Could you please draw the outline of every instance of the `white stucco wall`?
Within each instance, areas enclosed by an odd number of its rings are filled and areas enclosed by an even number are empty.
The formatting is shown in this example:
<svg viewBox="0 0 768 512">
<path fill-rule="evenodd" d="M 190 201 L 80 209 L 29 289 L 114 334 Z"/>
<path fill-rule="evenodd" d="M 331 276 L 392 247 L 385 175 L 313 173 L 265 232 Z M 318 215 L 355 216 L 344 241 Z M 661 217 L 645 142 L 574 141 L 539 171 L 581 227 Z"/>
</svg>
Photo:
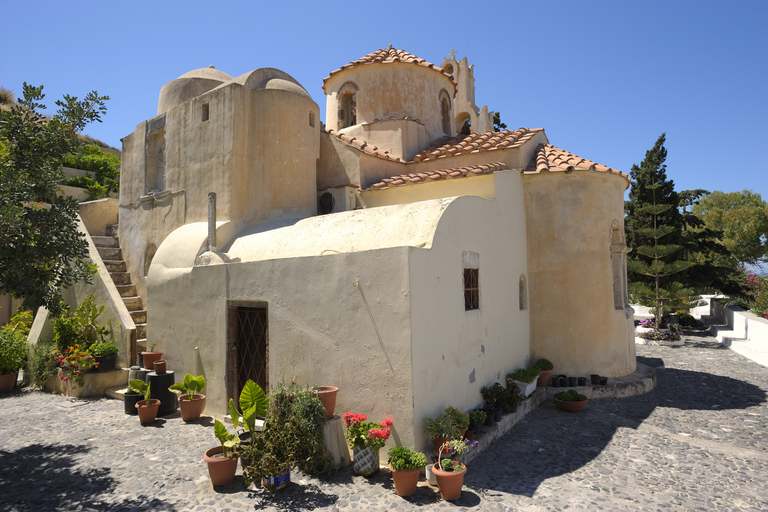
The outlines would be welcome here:
<svg viewBox="0 0 768 512">
<path fill-rule="evenodd" d="M 410 274 L 412 331 L 414 414 L 417 432 L 416 447 L 426 447 L 430 441 L 422 431 L 424 417 L 435 415 L 451 404 L 465 411 L 482 404 L 480 389 L 497 381 L 502 382 L 507 373 L 529 363 L 529 313 L 519 309 L 519 276 L 527 273 L 526 232 L 522 182 L 518 172 L 499 172 L 494 174 L 498 200 L 467 196 L 459 197 L 448 204 L 441 218 L 430 250 L 412 249 Z M 479 284 L 480 306 L 479 310 L 465 311 L 462 255 L 465 250 L 479 255 Z"/>
</svg>

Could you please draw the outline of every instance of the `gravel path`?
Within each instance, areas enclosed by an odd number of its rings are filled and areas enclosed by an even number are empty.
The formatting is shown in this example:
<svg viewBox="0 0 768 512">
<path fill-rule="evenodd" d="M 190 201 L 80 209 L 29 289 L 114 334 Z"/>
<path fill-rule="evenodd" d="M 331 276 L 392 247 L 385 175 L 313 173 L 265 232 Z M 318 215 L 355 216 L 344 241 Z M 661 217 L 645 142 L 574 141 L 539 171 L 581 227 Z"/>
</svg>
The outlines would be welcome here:
<svg viewBox="0 0 768 512">
<path fill-rule="evenodd" d="M 212 488 L 201 453 L 215 444 L 211 419 L 187 425 L 175 414 L 141 428 L 136 417 L 123 414 L 121 402 L 109 399 L 78 400 L 22 389 L 0 396 L 0 510 L 18 511 L 85 510 L 231 510 L 509 510 L 552 511 L 719 510 L 768 510 L 768 493 L 763 489 L 768 472 L 768 369 L 722 347 L 710 336 L 688 336 L 685 346 L 677 348 L 637 346 L 638 360 L 657 369 L 657 389 L 647 394 L 631 398 L 591 400 L 583 411 L 574 415 L 559 411 L 546 401 L 470 463 L 461 500 L 451 503 L 442 501 L 436 490 L 422 482 L 414 498 L 397 498 L 387 470 L 368 480 L 344 470 L 328 482 L 294 475 L 294 484 L 274 496 L 260 489 L 248 491 L 240 475 L 230 487 Z"/>
</svg>

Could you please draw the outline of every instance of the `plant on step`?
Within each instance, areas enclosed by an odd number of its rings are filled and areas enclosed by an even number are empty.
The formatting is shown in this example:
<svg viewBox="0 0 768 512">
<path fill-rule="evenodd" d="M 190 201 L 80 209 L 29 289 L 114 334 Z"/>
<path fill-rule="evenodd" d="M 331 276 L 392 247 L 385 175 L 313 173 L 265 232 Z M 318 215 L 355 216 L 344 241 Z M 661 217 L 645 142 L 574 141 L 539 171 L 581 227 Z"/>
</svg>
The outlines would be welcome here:
<svg viewBox="0 0 768 512">
<path fill-rule="evenodd" d="M 267 410 L 267 398 L 261 387 L 252 380 L 249 379 L 244 385 L 239 397 L 240 412 L 239 413 L 233 399 L 230 399 L 229 404 L 230 413 L 233 425 L 238 426 L 241 415 L 245 427 L 252 435 L 255 431 L 255 421 L 257 417 L 265 417 Z"/>
<path fill-rule="evenodd" d="M 453 439 L 461 437 L 461 430 L 457 424 L 454 416 L 444 410 L 434 418 L 424 417 L 424 431 L 432 437 L 432 439 Z"/>
<path fill-rule="evenodd" d="M 501 398 L 500 405 L 504 413 L 508 414 L 514 411 L 517 406 L 526 398 L 521 392 L 520 388 L 514 380 L 511 381 L 507 380 L 507 386 L 504 390 Z"/>
<path fill-rule="evenodd" d="M 548 371 L 554 369 L 554 365 L 550 360 L 543 358 L 539 358 L 531 367 L 543 371 Z"/>
<path fill-rule="evenodd" d="M 54 376 L 57 372 L 58 364 L 57 365 L 58 356 L 58 352 L 55 348 L 53 340 L 49 339 L 41 339 L 36 344 L 32 345 L 31 356 L 28 360 L 27 368 L 25 370 L 25 375 L 28 371 L 33 383 L 38 387 L 43 388 L 50 377 Z"/>
<path fill-rule="evenodd" d="M 465 429 L 469 427 L 470 421 L 469 416 L 463 413 L 457 408 L 453 406 L 448 406 L 444 411 L 444 413 L 448 414 L 456 425 L 460 431 Z"/>
<path fill-rule="evenodd" d="M 84 382 L 83 374 L 99 366 L 88 349 L 84 349 L 77 345 L 72 346 L 74 347 L 64 349 L 63 351 L 57 350 L 54 355 L 57 365 L 61 368 L 69 371 L 69 375 L 61 375 L 59 379 L 66 382 L 69 381 L 73 388 L 77 386 L 83 386 Z"/>
<path fill-rule="evenodd" d="M 215 420 L 214 429 L 214 433 L 216 437 L 221 443 L 224 457 L 235 458 L 237 457 L 237 449 L 240 443 L 240 439 L 236 433 L 232 434 L 229 433 L 225 425 L 218 420 Z"/>
<path fill-rule="evenodd" d="M 425 454 L 408 448 L 403 446 L 398 446 L 390 448 L 388 455 L 388 463 L 391 468 L 395 470 L 406 470 L 420 468 L 426 466 L 427 462 L 427 458 Z"/>
<path fill-rule="evenodd" d="M 492 385 L 493 386 L 487 387 L 483 386 L 481 389 L 481 396 L 490 407 L 501 407 L 504 397 L 505 392 L 504 388 L 501 384 L 497 382 Z"/>
<path fill-rule="evenodd" d="M 91 347 L 91 351 L 94 356 L 105 357 L 118 354 L 119 349 L 115 344 L 108 342 L 103 342 L 95 344 Z"/>
<path fill-rule="evenodd" d="M 169 389 L 170 390 L 178 395 L 186 394 L 189 400 L 195 400 L 195 393 L 201 392 L 206 383 L 204 376 L 200 375 L 196 377 L 188 373 L 186 373 L 182 382 L 176 383 L 170 386 Z M 233 423 L 236 424 L 236 420 L 233 415 Z"/>
<path fill-rule="evenodd" d="M 393 424 L 392 420 L 386 419 L 378 424 L 371 421 L 367 421 L 367 417 L 363 414 L 355 414 L 348 412 L 344 414 L 344 421 L 347 428 L 346 436 L 352 447 L 360 449 L 369 447 L 375 450 L 384 446 L 389 438 L 391 432 L 390 428 Z"/>
<path fill-rule="evenodd" d="M 56 344 L 60 351 L 78 345 L 83 348 L 88 348 L 95 343 L 104 342 L 106 337 L 111 333 L 108 327 L 99 325 L 98 317 L 102 314 L 105 306 L 97 307 L 93 293 L 89 294 L 78 306 L 74 313 L 69 312 L 69 308 L 65 308 L 65 313 L 51 320 Z"/>
<path fill-rule="evenodd" d="M 576 390 L 570 388 L 570 390 L 558 393 L 553 396 L 562 401 L 569 401 L 574 402 L 587 400 L 586 396 L 577 392 Z"/>
<path fill-rule="evenodd" d="M 487 415 L 485 411 L 479 409 L 475 410 L 469 412 L 470 423 L 479 425 L 484 423 L 487 419 Z"/>
<path fill-rule="evenodd" d="M 25 365 L 28 352 L 28 347 L 26 337 L 19 332 L 8 330 L 0 330 L 0 375 L 14 374 Z"/>
<path fill-rule="evenodd" d="M 473 442 L 467 439 L 454 439 L 446 441 L 442 444 L 438 453 L 438 467 L 444 471 L 452 472 L 453 471 L 460 471 L 465 468 L 463 463 L 459 463 L 454 468 L 453 461 L 449 458 L 442 459 L 444 453 L 446 456 L 457 455 L 461 455 L 472 448 L 476 448 L 480 444 L 476 441 Z"/>
<path fill-rule="evenodd" d="M 510 381 L 510 380 L 522 382 L 526 384 L 531 384 L 538 378 L 540 374 L 540 370 L 536 368 L 520 368 L 514 372 L 507 374 L 506 378 L 508 386 Z"/>
</svg>

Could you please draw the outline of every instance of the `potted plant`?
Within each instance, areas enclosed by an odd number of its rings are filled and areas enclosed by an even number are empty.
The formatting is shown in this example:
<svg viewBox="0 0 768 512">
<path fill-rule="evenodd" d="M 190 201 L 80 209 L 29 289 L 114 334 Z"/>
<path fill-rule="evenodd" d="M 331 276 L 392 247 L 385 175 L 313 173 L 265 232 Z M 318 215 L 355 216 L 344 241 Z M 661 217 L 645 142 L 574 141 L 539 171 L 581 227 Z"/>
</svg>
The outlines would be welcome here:
<svg viewBox="0 0 768 512">
<path fill-rule="evenodd" d="M 315 386 L 314 389 L 318 396 L 326 411 L 326 419 L 330 419 L 333 418 L 335 409 L 337 395 L 339 388 L 334 386 Z"/>
<path fill-rule="evenodd" d="M 470 430 L 476 431 L 480 425 L 484 424 L 487 418 L 486 412 L 481 409 L 470 411 L 469 415 L 470 421 Z"/>
<path fill-rule="evenodd" d="M 135 406 L 138 412 L 140 423 L 141 424 L 151 423 L 155 421 L 156 417 L 161 401 L 158 399 L 151 399 L 150 384 L 144 383 L 144 386 L 140 386 L 144 391 L 144 399 L 137 402 Z M 135 382 L 143 382 L 137 379 L 134 379 Z"/>
<path fill-rule="evenodd" d="M 539 370 L 535 368 L 520 368 L 506 376 L 507 385 L 509 386 L 510 381 L 514 381 L 519 387 L 525 397 L 529 396 L 536 388 L 536 382 L 539 376 Z"/>
<path fill-rule="evenodd" d="M 515 381 L 508 381 L 501 398 L 501 403 L 502 411 L 507 414 L 516 412 L 518 405 L 522 402 L 525 397 L 521 392 L 519 387 Z"/>
<path fill-rule="evenodd" d="M 0 392 L 4 393 L 10 391 L 15 387 L 18 376 L 18 371 L 25 365 L 27 357 L 28 349 L 27 341 L 24 335 L 11 329 L 0 329 Z"/>
<path fill-rule="evenodd" d="M 124 396 L 124 413 L 133 415 L 138 414 L 138 411 L 136 405 L 139 401 L 144 399 L 144 394 L 148 386 L 144 381 L 137 379 L 131 379 L 129 382 L 128 387 Z"/>
<path fill-rule="evenodd" d="M 397 495 L 400 496 L 411 496 L 415 494 L 421 469 L 427 465 L 427 458 L 425 454 L 408 448 L 403 446 L 398 446 L 390 448 L 388 456 L 388 463 L 393 479 Z"/>
<path fill-rule="evenodd" d="M 456 418 L 446 409 L 434 418 L 424 418 L 424 431 L 433 438 L 433 453 L 438 454 L 441 446 L 447 441 L 460 438 L 461 434 L 459 426 L 456 422 Z"/>
<path fill-rule="evenodd" d="M 170 386 L 169 389 L 178 395 L 179 407 L 183 421 L 188 422 L 197 420 L 201 415 L 205 407 L 205 402 L 206 396 L 199 392 L 204 389 L 206 382 L 204 376 L 200 375 L 196 377 L 188 373 L 184 377 L 183 381 Z"/>
<path fill-rule="evenodd" d="M 570 390 L 558 393 L 553 396 L 553 400 L 558 408 L 564 411 L 571 412 L 576 412 L 581 410 L 587 404 L 587 396 L 580 394 L 571 388 Z"/>
<path fill-rule="evenodd" d="M 537 387 L 547 387 L 552 373 L 553 373 L 554 365 L 550 360 L 544 358 L 540 358 L 533 364 L 533 368 L 538 369 L 540 373 L 537 383 Z"/>
<path fill-rule="evenodd" d="M 88 349 L 84 348 L 77 344 L 69 348 L 65 348 L 63 351 L 57 350 L 54 355 L 55 360 L 58 367 L 64 370 L 60 376 L 60 380 L 71 383 L 72 387 L 84 385 L 84 373 L 94 370 L 97 366 L 93 356 Z"/>
<path fill-rule="evenodd" d="M 251 438 L 250 444 L 242 447 L 243 457 L 247 457 L 249 462 L 244 466 L 243 473 L 246 483 L 260 481 L 265 488 L 274 491 L 290 484 L 290 469 L 294 467 L 311 476 L 331 476 L 335 471 L 332 458 L 324 444 L 323 430 L 326 420 L 326 412 L 316 393 L 310 389 L 303 389 L 292 382 L 288 387 L 281 382 L 266 398 L 267 407 L 265 419 L 261 434 Z"/>
<path fill-rule="evenodd" d="M 455 440 L 445 442 L 440 448 L 438 455 L 438 462 L 433 465 L 432 470 L 437 480 L 437 484 L 440 491 L 441 497 L 445 500 L 455 500 L 460 498 L 462 489 L 464 476 L 467 470 L 466 465 L 458 461 L 451 460 L 450 458 L 442 458 L 443 453 L 450 454 L 460 455 L 472 447 L 477 447 L 478 443 L 467 440 L 453 439 Z"/>
<path fill-rule="evenodd" d="M 491 419 L 496 422 L 501 421 L 502 405 L 504 401 L 505 388 L 498 382 L 489 387 L 481 387 L 481 395 L 488 406 L 488 410 L 492 413 Z"/>
<path fill-rule="evenodd" d="M 118 352 L 118 348 L 115 344 L 108 342 L 94 344 L 91 348 L 91 353 L 93 354 L 95 362 L 94 365 L 99 372 L 106 372 L 114 369 L 115 367 Z"/>
<path fill-rule="evenodd" d="M 156 352 L 155 349 L 156 344 L 154 341 L 151 346 L 149 351 L 145 351 L 141 352 L 143 364 L 143 368 L 154 371 L 154 362 L 160 360 L 164 352 Z"/>
<path fill-rule="evenodd" d="M 208 466 L 209 474 L 213 486 L 221 486 L 230 484 L 234 479 L 237 467 L 237 458 L 238 454 L 237 450 L 240 440 L 237 434 L 230 434 L 227 429 L 219 420 L 215 420 L 214 429 L 214 434 L 221 444 L 206 451 L 204 455 L 204 459 Z"/>
<path fill-rule="evenodd" d="M 387 419 L 378 424 L 368 420 L 364 414 L 354 414 L 348 411 L 344 416 L 344 421 L 347 428 L 346 436 L 353 449 L 353 468 L 356 474 L 364 476 L 371 476 L 379 471 L 379 449 L 384 446 L 390 435 L 390 428 L 393 424 L 392 420 Z"/>
<path fill-rule="evenodd" d="M 240 410 L 239 412 L 233 398 L 229 400 L 230 417 L 237 430 L 242 416 L 245 431 L 239 434 L 241 441 L 241 445 L 249 445 L 256 432 L 256 427 L 255 422 L 258 417 L 262 418 L 266 415 L 267 409 L 267 398 L 261 387 L 256 384 L 253 380 L 249 379 L 244 385 L 239 397 L 239 402 Z M 242 449 L 240 459 L 243 470 L 250 462 L 247 450 Z"/>
</svg>

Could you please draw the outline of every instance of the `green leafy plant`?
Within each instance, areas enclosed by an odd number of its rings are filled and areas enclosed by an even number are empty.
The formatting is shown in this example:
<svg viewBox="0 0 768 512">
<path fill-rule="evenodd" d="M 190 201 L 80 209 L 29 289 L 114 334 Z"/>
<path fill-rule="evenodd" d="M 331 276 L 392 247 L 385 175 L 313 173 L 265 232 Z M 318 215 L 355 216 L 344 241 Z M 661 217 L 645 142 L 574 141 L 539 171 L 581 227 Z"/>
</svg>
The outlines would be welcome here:
<svg viewBox="0 0 768 512">
<path fill-rule="evenodd" d="M 43 388 L 50 377 L 52 377 L 57 371 L 57 359 L 55 355 L 57 352 L 53 340 L 49 339 L 42 339 L 32 346 L 31 358 L 29 358 L 27 368 L 32 381 L 38 387 Z"/>
<path fill-rule="evenodd" d="M 144 381 L 137 379 L 132 379 L 129 381 L 128 392 L 131 394 L 136 394 L 143 395 L 145 400 L 150 400 L 150 385 Z"/>
<path fill-rule="evenodd" d="M 28 347 L 26 337 L 20 333 L 10 330 L 0 330 L 0 375 L 4 375 L 14 373 L 25 366 L 28 352 Z"/>
<path fill-rule="evenodd" d="M 450 439 L 459 438 L 461 435 L 460 429 L 456 423 L 455 418 L 450 414 L 444 411 L 434 418 L 424 417 L 424 431 L 434 439 Z"/>
<path fill-rule="evenodd" d="M 571 389 L 566 391 L 555 394 L 554 397 L 562 401 L 583 401 L 588 399 L 584 394 L 579 394 L 575 389 Z"/>
<path fill-rule="evenodd" d="M 95 344 L 91 347 L 91 351 L 94 356 L 103 357 L 111 356 L 112 355 L 116 355 L 119 351 L 118 347 L 114 344 L 109 342 L 104 342 Z"/>
<path fill-rule="evenodd" d="M 230 399 L 229 403 L 230 415 L 232 419 L 233 425 L 239 425 L 241 415 L 246 428 L 252 435 L 255 431 L 255 421 L 257 417 L 265 417 L 267 410 L 267 399 L 263 389 L 250 379 L 244 385 L 239 397 L 240 412 L 239 413 L 233 399 Z"/>
<path fill-rule="evenodd" d="M 464 429 L 468 428 L 470 421 L 469 416 L 463 413 L 457 408 L 453 406 L 449 406 L 443 411 L 447 414 L 451 416 L 453 421 L 456 425 L 460 431 Z"/>
<path fill-rule="evenodd" d="M 98 318 L 104 310 L 104 306 L 97 307 L 93 293 L 89 294 L 78 306 L 74 313 L 69 313 L 66 307 L 63 315 L 53 318 L 52 323 L 55 344 L 61 351 L 78 345 L 86 349 L 98 342 L 104 342 L 110 331 L 106 326 L 99 325 Z"/>
<path fill-rule="evenodd" d="M 204 376 L 202 375 L 196 377 L 188 373 L 186 373 L 182 382 L 176 383 L 170 386 L 169 390 L 179 395 L 186 394 L 190 401 L 195 399 L 195 393 L 201 392 L 206 383 Z M 233 424 L 236 424 L 237 420 L 233 415 Z"/>
<path fill-rule="evenodd" d="M 531 384 L 538 378 L 540 374 L 540 370 L 536 368 L 521 368 L 511 373 L 507 374 L 506 379 L 509 386 L 510 380 L 522 382 L 526 384 Z"/>
<path fill-rule="evenodd" d="M 388 463 L 391 468 L 395 470 L 404 470 L 420 468 L 426 466 L 427 462 L 427 458 L 425 454 L 408 448 L 403 446 L 398 446 L 390 448 L 388 455 Z"/>
<path fill-rule="evenodd" d="M 493 386 L 487 387 L 483 386 L 481 389 L 481 396 L 490 407 L 501 407 L 504 400 L 504 395 L 505 391 L 503 386 L 498 382 L 491 385 Z"/>
<path fill-rule="evenodd" d="M 33 313 L 20 307 L 9 320 L 6 325 L 2 327 L 2 330 L 7 330 L 17 332 L 21 334 L 25 337 L 27 337 L 31 329 L 34 319 Z"/>
<path fill-rule="evenodd" d="M 482 424 L 487 420 L 487 415 L 485 411 L 479 409 L 475 410 L 469 412 L 470 422 L 474 424 Z"/>
<path fill-rule="evenodd" d="M 500 404 L 504 413 L 510 413 L 514 411 L 517 405 L 519 405 L 525 398 L 516 382 L 513 380 L 511 381 L 507 381 L 507 386 L 504 390 L 502 395 Z"/>
<path fill-rule="evenodd" d="M 218 420 L 215 420 L 214 429 L 214 433 L 216 437 L 222 445 L 224 457 L 237 458 L 237 449 L 240 443 L 240 440 L 237 434 L 230 434 L 225 425 Z"/>
<path fill-rule="evenodd" d="M 549 371 L 555 369 L 553 364 L 550 360 L 543 358 L 539 358 L 531 367 L 543 371 Z"/>
</svg>

